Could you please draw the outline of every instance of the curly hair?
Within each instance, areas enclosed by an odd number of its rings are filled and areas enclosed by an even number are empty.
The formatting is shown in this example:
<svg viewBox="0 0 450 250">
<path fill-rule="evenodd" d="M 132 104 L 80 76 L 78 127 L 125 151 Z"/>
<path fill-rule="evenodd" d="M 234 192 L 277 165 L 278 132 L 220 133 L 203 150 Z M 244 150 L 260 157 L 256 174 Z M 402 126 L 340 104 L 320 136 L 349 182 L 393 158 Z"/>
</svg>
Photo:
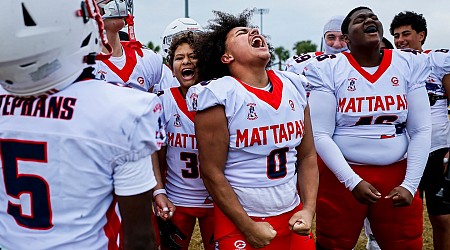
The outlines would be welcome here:
<svg viewBox="0 0 450 250">
<path fill-rule="evenodd" d="M 402 26 L 412 25 L 410 27 L 418 33 L 424 31 L 424 38 L 421 43 L 423 45 L 426 39 L 427 33 L 427 24 L 425 19 L 422 14 L 418 14 L 414 12 L 410 11 L 403 11 L 405 12 L 401 12 L 394 17 L 390 26 L 390 31 L 391 35 L 394 35 L 394 29 L 395 29 Z"/>
<path fill-rule="evenodd" d="M 361 6 L 355 8 L 348 13 L 344 19 L 341 26 L 341 31 L 343 35 L 348 34 L 348 28 L 351 20 L 350 19 L 353 14 L 358 11 L 364 9 L 366 9 L 373 12 L 369 7 Z"/>
<path fill-rule="evenodd" d="M 194 53 L 196 53 L 197 54 L 195 50 L 195 45 L 198 41 L 200 36 L 200 32 L 195 32 L 189 31 L 187 32 L 183 32 L 179 34 L 175 35 L 168 50 L 168 54 L 167 58 L 169 66 L 173 67 L 174 56 L 177 48 L 181 45 L 185 43 L 189 45 L 190 47 L 194 49 Z"/>
<path fill-rule="evenodd" d="M 219 78 L 225 76 L 230 76 L 231 74 L 227 65 L 222 63 L 221 58 L 226 49 L 226 44 L 225 44 L 228 33 L 235 27 L 255 27 L 250 25 L 250 20 L 255 10 L 246 10 L 236 16 L 231 14 L 219 11 L 213 11 L 216 17 L 215 19 L 209 20 L 206 30 L 200 37 L 199 41 L 196 43 L 195 48 L 198 58 L 197 66 L 199 70 L 199 80 L 204 81 Z M 274 50 L 269 46 L 269 51 Z"/>
</svg>

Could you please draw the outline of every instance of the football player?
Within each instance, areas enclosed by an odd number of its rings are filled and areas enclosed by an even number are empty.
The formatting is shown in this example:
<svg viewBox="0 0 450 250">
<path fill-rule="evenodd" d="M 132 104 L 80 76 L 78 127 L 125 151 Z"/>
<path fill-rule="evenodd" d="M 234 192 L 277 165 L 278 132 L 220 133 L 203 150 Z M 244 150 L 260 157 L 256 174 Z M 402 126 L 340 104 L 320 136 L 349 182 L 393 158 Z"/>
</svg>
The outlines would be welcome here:
<svg viewBox="0 0 450 250">
<path fill-rule="evenodd" d="M 349 12 L 343 21 L 341 29 L 350 51 L 321 58 L 317 57 L 306 66 L 304 72 L 311 86 L 311 94 L 309 98 L 315 143 L 320 158 L 319 165 L 321 171 L 317 205 L 317 215 L 316 228 L 318 249 L 350 249 L 354 247 L 360 234 L 365 216 L 369 219 L 373 233 L 382 249 L 422 249 L 422 203 L 417 190 L 428 155 L 422 148 L 430 146 L 431 118 L 425 83 L 430 71 L 426 56 L 415 51 L 381 50 L 380 45 L 383 35 L 383 26 L 371 9 L 367 7 L 358 7 Z"/>
<path fill-rule="evenodd" d="M 445 203 L 442 199 L 435 195 L 443 186 L 445 181 L 444 158 L 448 158 L 449 144 L 447 140 L 447 136 L 449 132 L 449 124 L 447 106 L 450 90 L 450 54 L 449 49 L 424 50 L 422 48 L 427 36 L 427 26 L 425 18 L 420 14 L 409 11 L 405 11 L 396 15 L 393 19 L 390 28 L 391 35 L 394 35 L 394 44 L 399 49 L 404 49 L 408 48 L 417 50 L 426 53 L 428 56 L 431 68 L 431 73 L 426 82 L 426 86 L 428 93 L 431 108 L 432 130 L 431 148 L 429 152 L 428 160 L 419 188 L 425 193 L 427 209 L 429 217 L 433 230 L 433 241 L 434 249 L 439 250 L 450 249 L 450 204 Z"/>
<path fill-rule="evenodd" d="M 190 18 L 177 18 L 168 25 L 165 29 L 163 33 L 162 40 L 162 49 L 163 57 L 167 59 L 168 55 L 168 51 L 171 44 L 172 40 L 175 36 L 188 31 L 195 32 L 200 32 L 204 30 L 198 23 L 198 22 Z M 173 73 L 171 69 L 172 65 L 166 65 L 163 68 L 163 76 L 168 79 L 172 79 L 172 81 L 168 80 L 160 82 L 160 83 L 155 85 L 152 92 L 157 93 L 163 89 L 167 89 L 171 87 L 177 87 L 181 85 L 173 75 Z"/>
<path fill-rule="evenodd" d="M 299 55 L 295 55 L 286 61 L 286 71 L 293 72 L 299 74 L 303 74 L 304 68 L 309 60 L 317 56 L 323 55 L 324 53 L 329 54 L 334 54 L 349 50 L 343 38 L 341 30 L 341 26 L 344 16 L 334 16 L 323 26 L 323 31 L 322 44 L 324 51 L 313 52 L 305 53 Z M 306 84 L 305 89 L 307 90 L 307 94 L 309 95 L 310 89 L 308 84 Z"/>
<path fill-rule="evenodd" d="M 180 86 L 163 90 L 159 94 L 164 110 L 162 121 L 167 133 L 167 142 L 165 147 L 158 151 L 160 162 L 161 166 L 165 166 L 166 186 L 167 195 L 177 208 L 171 220 L 184 236 L 184 239 L 177 237 L 171 237 L 180 247 L 180 249 L 188 250 L 192 234 L 197 220 L 200 228 L 204 249 L 211 250 L 215 249 L 213 234 L 214 222 L 212 201 L 200 176 L 197 143 L 195 137 L 194 122 L 195 112 L 188 111 L 185 99 L 189 87 L 197 83 L 198 74 L 197 63 L 197 56 L 193 48 L 198 39 L 199 33 L 188 31 L 174 36 L 168 51 L 168 62 Z M 162 236 L 162 248 L 168 250 L 169 246 L 165 245 L 165 233 L 160 229 Z"/>
<path fill-rule="evenodd" d="M 162 77 L 163 61 L 160 55 L 149 49 L 143 48 L 141 43 L 136 40 L 134 29 L 133 4 L 133 0 L 96 0 L 100 8 L 105 25 L 106 34 L 109 42 L 113 48 L 113 53 L 111 58 L 97 62 L 94 73 L 97 78 L 109 82 L 119 84 L 144 91 L 151 92 L 154 85 L 167 80 L 172 80 L 172 77 L 166 79 Z M 119 31 L 123 29 L 127 25 L 128 31 L 129 41 L 120 41 Z"/>
<path fill-rule="evenodd" d="M 251 28 L 249 22 L 252 12 L 245 11 L 237 16 L 222 12 L 215 12 L 217 18 L 210 22 L 209 29 L 196 46 L 198 60 L 197 64 L 201 80 L 210 80 L 190 87 L 186 96 L 190 110 L 197 110 L 194 122 L 199 151 L 201 176 L 207 189 L 214 201 L 215 236 L 220 250 L 261 248 L 274 250 L 285 249 L 314 249 L 314 241 L 310 235 L 315 209 L 318 182 L 317 159 L 314 146 L 305 89 L 302 84 L 305 78 L 290 72 L 266 70 L 271 57 L 266 39 L 255 28 Z M 300 190 L 300 197 L 297 190 L 297 184 Z"/>
<path fill-rule="evenodd" d="M 1 40 L 0 61 L 0 166 L 0 249 L 118 249 L 117 240 L 120 225 L 115 210 L 117 201 L 122 216 L 124 244 L 125 249 L 156 249 L 154 232 L 151 228 L 152 201 L 151 190 L 156 184 L 149 155 L 160 148 L 165 136 L 159 122 L 162 106 L 156 95 L 121 87 L 95 80 L 89 65 L 107 56 L 99 54 L 103 43 L 109 49 L 103 34 L 103 24 L 95 0 L 72 0 L 68 1 L 50 0 L 4 0 L 2 6 L 0 28 L 7 39 Z"/>
</svg>

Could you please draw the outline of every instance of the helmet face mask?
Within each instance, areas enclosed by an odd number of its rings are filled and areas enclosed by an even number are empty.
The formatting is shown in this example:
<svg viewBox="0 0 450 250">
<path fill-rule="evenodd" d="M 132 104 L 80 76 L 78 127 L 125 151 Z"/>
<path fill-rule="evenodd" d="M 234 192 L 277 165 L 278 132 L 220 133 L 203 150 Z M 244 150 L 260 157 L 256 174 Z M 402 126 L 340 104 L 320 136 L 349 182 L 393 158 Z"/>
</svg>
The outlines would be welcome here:
<svg viewBox="0 0 450 250">
<path fill-rule="evenodd" d="M 109 46 L 104 35 L 103 24 L 98 8 L 94 0 L 72 0 L 68 1 L 52 0 L 42 0 L 38 1 L 32 0 L 4 0 L 4 15 L 0 16 L 0 28 L 7 39 L 0 40 L 0 47 L 9 49 L 0 50 L 0 84 L 7 91 L 18 96 L 37 96 L 62 89 L 75 81 L 89 62 L 93 63 L 95 58 L 98 58 L 103 45 Z M 42 8 L 42 4 L 53 7 L 59 11 L 55 12 L 47 8 Z"/>
<path fill-rule="evenodd" d="M 125 18 L 129 15 L 133 15 L 133 1 L 131 0 L 97 0 L 97 3 L 100 9 L 102 16 L 102 18 L 106 19 L 107 18 Z"/>
<path fill-rule="evenodd" d="M 163 34 L 162 41 L 162 52 L 164 57 L 168 57 L 168 50 L 171 44 L 173 37 L 183 32 L 190 31 L 195 31 L 193 32 L 199 31 L 203 31 L 203 29 L 198 23 L 198 22 L 190 18 L 178 18 L 171 22 L 166 28 Z"/>
</svg>

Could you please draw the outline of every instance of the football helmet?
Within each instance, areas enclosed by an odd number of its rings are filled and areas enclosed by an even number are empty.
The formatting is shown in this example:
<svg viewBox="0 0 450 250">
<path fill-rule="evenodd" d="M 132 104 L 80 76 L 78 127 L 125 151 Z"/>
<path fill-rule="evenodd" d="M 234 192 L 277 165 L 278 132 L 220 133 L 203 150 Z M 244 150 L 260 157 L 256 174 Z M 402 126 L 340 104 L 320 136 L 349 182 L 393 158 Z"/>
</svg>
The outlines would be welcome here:
<svg viewBox="0 0 450 250">
<path fill-rule="evenodd" d="M 173 37 L 178 34 L 182 32 L 189 31 L 203 31 L 203 29 L 198 23 L 198 22 L 190 18 L 177 18 L 168 25 L 164 31 L 162 39 L 162 44 L 163 56 L 166 57 L 168 56 L 168 50 L 170 46 Z"/>
<path fill-rule="evenodd" d="M 102 18 L 125 18 L 129 15 L 133 15 L 133 1 L 131 0 L 96 0 L 102 14 Z"/>
<path fill-rule="evenodd" d="M 5 39 L 0 39 L 0 79 L 0 83 L 4 89 L 13 94 L 21 96 L 36 96 L 51 93 L 66 87 L 76 80 L 88 63 L 93 64 L 95 60 L 108 56 L 100 53 L 103 43 L 107 49 L 111 48 L 104 35 L 103 24 L 98 8 L 94 0 L 42 0 L 38 1 L 32 0 L 2 0 L 3 13 L 0 17 L 0 29 Z M 43 8 L 43 6 L 52 6 L 52 8 Z"/>
</svg>

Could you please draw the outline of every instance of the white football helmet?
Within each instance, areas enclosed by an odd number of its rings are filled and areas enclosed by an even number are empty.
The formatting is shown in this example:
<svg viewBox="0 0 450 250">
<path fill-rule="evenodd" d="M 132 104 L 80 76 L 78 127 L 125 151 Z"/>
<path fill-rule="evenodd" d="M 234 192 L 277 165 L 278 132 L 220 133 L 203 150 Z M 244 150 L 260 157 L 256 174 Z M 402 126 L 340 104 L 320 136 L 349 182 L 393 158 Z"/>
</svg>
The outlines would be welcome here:
<svg viewBox="0 0 450 250">
<path fill-rule="evenodd" d="M 87 67 L 87 63 L 93 64 L 104 43 L 110 47 L 103 34 L 103 23 L 94 0 L 19 0 L 2 0 L 2 7 L 3 13 L 0 17 L 0 29 L 5 39 L 0 39 L 0 79 L 0 83 L 4 89 L 13 94 L 21 96 L 35 96 L 61 89 L 69 85 L 79 77 L 83 69 Z M 51 6 L 51 8 L 43 7 L 44 6 Z"/>
<path fill-rule="evenodd" d="M 178 34 L 182 32 L 189 31 L 203 31 L 203 29 L 198 23 L 198 22 L 190 18 L 177 18 L 168 25 L 164 31 L 162 39 L 162 43 L 163 57 L 167 57 L 169 48 L 173 37 Z"/>
<path fill-rule="evenodd" d="M 133 15 L 133 0 L 96 0 L 98 5 L 102 12 L 103 13 L 102 18 L 124 18 L 128 16 L 129 15 Z"/>
</svg>

